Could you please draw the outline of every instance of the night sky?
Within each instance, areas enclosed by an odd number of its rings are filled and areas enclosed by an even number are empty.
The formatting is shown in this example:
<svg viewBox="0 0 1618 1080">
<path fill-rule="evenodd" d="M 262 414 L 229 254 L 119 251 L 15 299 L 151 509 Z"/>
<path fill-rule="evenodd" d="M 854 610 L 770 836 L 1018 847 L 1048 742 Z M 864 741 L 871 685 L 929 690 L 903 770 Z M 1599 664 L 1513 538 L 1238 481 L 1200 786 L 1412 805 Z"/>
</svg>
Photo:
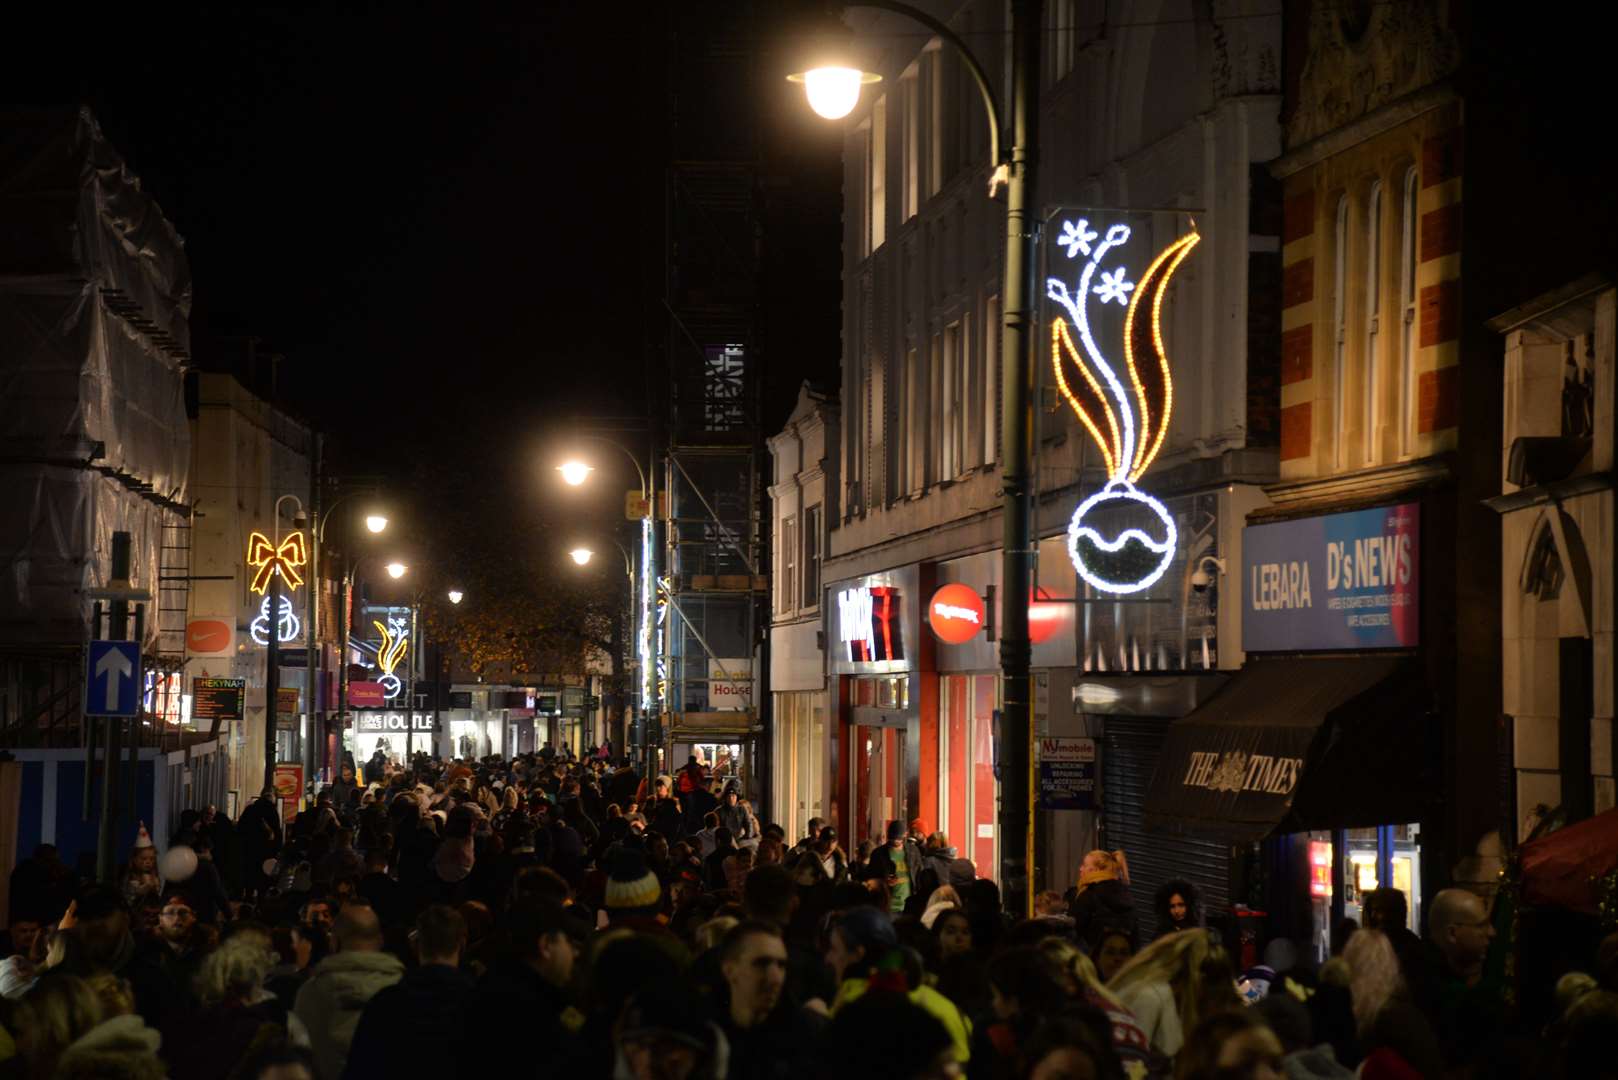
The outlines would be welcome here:
<svg viewBox="0 0 1618 1080">
<path fill-rule="evenodd" d="M 751 146 L 769 182 L 768 244 L 781 288 L 769 316 L 779 347 L 768 356 L 766 435 L 778 427 L 802 378 L 834 379 L 838 362 L 839 128 L 811 118 L 776 70 L 786 4 L 643 5 L 619 6 L 544 3 L 292 14 L 199 7 L 109 24 L 38 26 L 35 51 L 8 74 L 8 100 L 32 104 L 90 103 L 106 133 L 186 239 L 194 282 L 193 357 L 201 368 L 246 372 L 247 338 L 256 336 L 259 355 L 279 354 L 277 400 L 326 432 L 339 469 L 377 472 L 367 450 L 380 436 L 396 449 L 391 468 L 406 475 L 416 462 L 447 458 L 487 469 L 493 495 L 512 480 L 508 462 L 531 474 L 548 461 L 558 434 L 577 418 L 644 415 L 661 336 L 664 162 Z M 694 94 L 688 56 L 724 39 L 753 55 L 752 93 Z M 678 51 L 669 44 L 672 18 L 681 19 Z M 262 362 L 255 386 L 268 390 L 269 364 Z M 685 84 L 676 110 L 668 87 Z"/>
</svg>

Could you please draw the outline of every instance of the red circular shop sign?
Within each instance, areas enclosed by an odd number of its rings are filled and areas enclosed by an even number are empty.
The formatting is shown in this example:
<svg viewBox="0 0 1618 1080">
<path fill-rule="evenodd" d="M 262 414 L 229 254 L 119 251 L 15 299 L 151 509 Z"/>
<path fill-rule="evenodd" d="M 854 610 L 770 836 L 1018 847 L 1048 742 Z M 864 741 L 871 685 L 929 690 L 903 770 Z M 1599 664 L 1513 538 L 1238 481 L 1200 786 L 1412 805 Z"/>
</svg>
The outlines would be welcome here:
<svg viewBox="0 0 1618 1080">
<path fill-rule="evenodd" d="M 972 587 L 958 582 L 941 586 L 933 595 L 928 605 L 929 624 L 939 639 L 948 644 L 960 644 L 968 641 L 982 630 L 985 622 L 985 608 L 982 600 Z"/>
</svg>

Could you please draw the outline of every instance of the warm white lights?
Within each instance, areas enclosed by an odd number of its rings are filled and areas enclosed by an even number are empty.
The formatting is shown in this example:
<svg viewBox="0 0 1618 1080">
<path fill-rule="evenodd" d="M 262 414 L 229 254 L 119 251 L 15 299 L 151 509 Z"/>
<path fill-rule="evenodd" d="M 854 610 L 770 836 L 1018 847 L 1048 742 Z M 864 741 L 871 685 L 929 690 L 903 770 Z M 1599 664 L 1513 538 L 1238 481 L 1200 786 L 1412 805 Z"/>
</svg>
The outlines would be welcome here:
<svg viewBox="0 0 1618 1080">
<path fill-rule="evenodd" d="M 447 594 L 448 599 L 452 604 L 457 605 L 461 603 L 464 597 L 464 593 L 458 589 L 450 589 Z"/>
<path fill-rule="evenodd" d="M 386 528 L 388 524 L 388 518 L 380 514 L 370 514 L 365 519 L 365 523 L 366 527 L 371 533 L 376 534 L 383 532 Z"/>
<path fill-rule="evenodd" d="M 577 461 L 569 461 L 556 468 L 561 473 L 564 480 L 569 486 L 579 486 L 583 484 L 593 470 L 593 466 Z"/>
<path fill-rule="evenodd" d="M 579 547 L 570 551 L 569 554 L 572 559 L 577 565 L 582 566 L 588 564 L 593 556 L 593 551 L 585 547 Z"/>
<path fill-rule="evenodd" d="M 1172 376 L 1161 333 L 1162 298 L 1179 265 L 1201 238 L 1194 231 L 1174 241 L 1156 256 L 1136 283 L 1126 279 L 1125 267 L 1103 268 L 1103 259 L 1129 242 L 1131 229 L 1118 223 L 1101 232 L 1083 218 L 1064 222 L 1057 242 L 1069 259 L 1087 257 L 1074 290 L 1060 277 L 1047 278 L 1046 294 L 1064 310 L 1051 319 L 1052 362 L 1056 385 L 1099 448 L 1109 478 L 1104 486 L 1077 506 L 1066 535 L 1070 557 L 1080 577 L 1093 588 L 1106 593 L 1127 594 L 1145 590 L 1161 578 L 1173 557 L 1177 541 L 1176 523 L 1161 502 L 1134 487 L 1161 449 L 1173 407 Z M 1132 396 L 1092 334 L 1090 305 L 1093 296 L 1102 314 L 1112 302 L 1124 308 L 1121 339 L 1125 370 L 1133 390 Z M 1136 355 L 1135 336 L 1148 330 L 1157 370 L 1152 373 Z M 1083 381 L 1068 379 L 1066 368 L 1074 369 Z M 1143 309 L 1142 298 L 1150 294 L 1150 309 Z M 1101 284 L 1091 284 L 1099 269 Z"/>
<path fill-rule="evenodd" d="M 389 576 L 394 579 L 402 578 L 407 572 L 408 568 L 405 564 L 395 561 L 386 565 L 385 569 Z"/>
<path fill-rule="evenodd" d="M 787 76 L 790 81 L 803 83 L 810 106 L 818 115 L 829 120 L 841 119 L 849 114 L 858 103 L 862 86 L 880 82 L 880 76 L 847 67 L 821 67 Z"/>
</svg>

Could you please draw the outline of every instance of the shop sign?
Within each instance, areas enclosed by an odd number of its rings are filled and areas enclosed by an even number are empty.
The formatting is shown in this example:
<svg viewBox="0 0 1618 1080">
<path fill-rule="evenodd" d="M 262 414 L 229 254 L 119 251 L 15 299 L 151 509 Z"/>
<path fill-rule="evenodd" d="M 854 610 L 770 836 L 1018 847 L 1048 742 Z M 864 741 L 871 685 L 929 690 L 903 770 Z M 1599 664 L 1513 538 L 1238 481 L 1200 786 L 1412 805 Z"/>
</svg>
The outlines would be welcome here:
<svg viewBox="0 0 1618 1080">
<path fill-rule="evenodd" d="M 384 705 L 387 696 L 385 687 L 380 682 L 370 681 L 350 681 L 348 688 L 348 702 L 351 707 L 380 707 Z"/>
<path fill-rule="evenodd" d="M 223 618 L 197 618 L 188 621 L 186 629 L 186 650 L 190 656 L 234 656 L 234 624 Z"/>
<path fill-rule="evenodd" d="M 929 624 L 939 639 L 948 644 L 961 644 L 970 640 L 984 629 L 986 618 L 985 604 L 973 587 L 960 583 L 942 585 L 933 595 L 928 606 Z"/>
<path fill-rule="evenodd" d="M 1243 537 L 1243 648 L 1247 651 L 1287 651 L 1416 647 L 1419 643 L 1420 504 L 1406 504 L 1247 527 Z"/>
<path fill-rule="evenodd" d="M 403 711 L 378 710 L 374 711 L 360 711 L 355 714 L 354 731 L 362 734 L 375 733 L 379 734 L 415 732 L 420 733 L 434 733 L 439 729 L 433 713 L 411 713 L 408 718 Z"/>
<path fill-rule="evenodd" d="M 196 722 L 207 721 L 214 725 L 220 722 L 236 721 L 242 719 L 242 702 L 246 681 L 242 678 L 197 677 L 193 679 L 192 717 Z"/>
<path fill-rule="evenodd" d="M 296 687 L 278 687 L 276 705 L 276 726 L 283 730 L 296 730 L 300 706 L 300 690 Z"/>
<path fill-rule="evenodd" d="M 747 659 L 718 659 L 710 658 L 708 662 L 708 685 L 709 707 L 710 711 L 741 711 L 751 709 L 753 694 L 751 671 L 751 662 Z"/>
<path fill-rule="evenodd" d="M 1096 805 L 1096 744 L 1093 738 L 1040 738 L 1038 742 L 1038 807 L 1042 810 L 1094 810 Z"/>
<path fill-rule="evenodd" d="M 1107 482 L 1076 507 L 1067 530 L 1067 550 L 1077 573 L 1091 588 L 1106 594 L 1131 594 L 1150 588 L 1169 569 L 1179 547 L 1176 522 L 1161 501 L 1138 486 L 1165 443 L 1173 408 L 1172 366 L 1165 347 L 1161 316 L 1166 294 L 1177 270 L 1201 239 L 1189 217 L 1180 219 L 1175 236 L 1162 243 L 1153 234 L 1156 215 L 1103 213 L 1065 210 L 1054 217 L 1046 282 L 1051 367 L 1055 385 L 1097 447 Z"/>
<path fill-rule="evenodd" d="M 848 646 L 848 659 L 852 662 L 878 662 L 904 659 L 900 633 L 899 602 L 898 590 L 890 586 L 857 586 L 838 592 L 839 628 L 840 641 Z"/>
<path fill-rule="evenodd" d="M 1269 755 L 1236 750 L 1227 752 L 1191 751 L 1182 783 L 1188 787 L 1204 788 L 1210 791 L 1235 793 L 1250 792 L 1285 796 L 1290 795 L 1296 786 L 1303 769 L 1303 758 Z"/>
</svg>

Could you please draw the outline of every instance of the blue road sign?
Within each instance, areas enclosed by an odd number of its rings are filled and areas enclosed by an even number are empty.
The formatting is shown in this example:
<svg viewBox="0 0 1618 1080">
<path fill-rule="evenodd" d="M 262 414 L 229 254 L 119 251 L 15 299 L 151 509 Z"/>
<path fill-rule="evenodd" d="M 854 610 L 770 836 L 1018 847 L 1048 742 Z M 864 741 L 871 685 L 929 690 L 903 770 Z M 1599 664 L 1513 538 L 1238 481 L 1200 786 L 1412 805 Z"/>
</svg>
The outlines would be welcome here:
<svg viewBox="0 0 1618 1080">
<path fill-rule="evenodd" d="M 138 643 L 130 641 L 91 641 L 89 647 L 86 671 L 83 712 L 88 715 L 133 717 L 137 715 L 142 680 L 141 657 Z"/>
</svg>

